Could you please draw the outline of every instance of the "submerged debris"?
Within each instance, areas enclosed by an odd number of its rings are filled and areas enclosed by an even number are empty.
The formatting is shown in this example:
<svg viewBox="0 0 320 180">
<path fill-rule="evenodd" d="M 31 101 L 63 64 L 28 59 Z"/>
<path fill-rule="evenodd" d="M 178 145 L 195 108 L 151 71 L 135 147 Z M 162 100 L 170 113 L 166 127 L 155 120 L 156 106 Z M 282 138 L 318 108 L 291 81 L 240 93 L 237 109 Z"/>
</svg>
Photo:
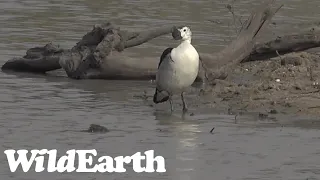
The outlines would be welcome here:
<svg viewBox="0 0 320 180">
<path fill-rule="evenodd" d="M 267 119 L 268 118 L 268 114 L 260 113 L 259 114 L 259 119 L 262 120 Z"/>
<path fill-rule="evenodd" d="M 89 128 L 86 130 L 84 130 L 84 132 L 95 133 L 106 133 L 110 131 L 105 127 L 100 125 L 95 124 L 91 124 Z"/>
<path fill-rule="evenodd" d="M 213 127 L 210 132 L 212 135 L 213 133 L 213 132 L 215 128 L 216 127 Z"/>
<path fill-rule="evenodd" d="M 279 112 L 277 110 L 273 109 L 272 110 L 271 109 L 269 113 L 272 114 L 277 114 Z"/>
</svg>

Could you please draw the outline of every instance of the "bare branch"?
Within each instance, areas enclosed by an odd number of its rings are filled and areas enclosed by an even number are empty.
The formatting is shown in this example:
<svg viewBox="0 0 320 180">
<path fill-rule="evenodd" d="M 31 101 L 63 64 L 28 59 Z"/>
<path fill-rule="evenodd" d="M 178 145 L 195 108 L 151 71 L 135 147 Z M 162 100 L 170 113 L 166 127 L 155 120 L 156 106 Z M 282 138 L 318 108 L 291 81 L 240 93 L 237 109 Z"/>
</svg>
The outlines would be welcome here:
<svg viewBox="0 0 320 180">
<path fill-rule="evenodd" d="M 155 38 L 172 32 L 173 28 L 173 26 L 164 26 L 166 27 L 162 27 L 154 29 L 146 30 L 138 33 L 138 35 L 133 38 L 129 39 L 125 44 L 125 48 L 128 48 L 142 44 L 150 40 Z"/>
</svg>

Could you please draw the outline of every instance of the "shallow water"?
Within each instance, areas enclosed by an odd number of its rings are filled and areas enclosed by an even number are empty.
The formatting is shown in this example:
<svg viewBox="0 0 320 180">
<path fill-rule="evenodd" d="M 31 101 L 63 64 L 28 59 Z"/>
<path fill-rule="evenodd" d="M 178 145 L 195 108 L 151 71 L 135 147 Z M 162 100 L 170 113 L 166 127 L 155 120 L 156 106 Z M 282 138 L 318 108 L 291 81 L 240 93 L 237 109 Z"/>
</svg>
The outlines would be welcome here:
<svg viewBox="0 0 320 180">
<path fill-rule="evenodd" d="M 79 81 L 67 79 L 62 72 L 62 77 L 21 74 L 7 74 L 0 71 L 0 123 L 1 151 L 11 148 L 18 149 L 58 149 L 60 154 L 70 149 L 96 149 L 99 156 L 106 155 L 114 156 L 131 155 L 138 151 L 155 150 L 156 155 L 162 155 L 166 160 L 167 172 L 162 174 L 135 173 L 128 169 L 128 173 L 118 174 L 68 173 L 60 174 L 56 173 L 10 172 L 4 154 L 0 154 L 0 179 L 26 180 L 43 179 L 52 180 L 87 179 L 163 179 L 167 180 L 218 179 L 242 180 L 247 179 L 284 179 L 289 180 L 320 179 L 320 145 L 319 124 L 311 119 L 300 119 L 294 116 L 290 118 L 279 117 L 275 120 L 261 121 L 254 116 L 240 116 L 236 122 L 233 115 L 221 115 L 205 109 L 198 114 L 198 109 L 191 109 L 195 116 L 181 117 L 177 100 L 175 106 L 178 111 L 169 117 L 167 104 L 152 107 L 152 98 L 140 98 L 145 90 L 150 97 L 154 91 L 152 82 L 144 82 L 85 80 Z M 0 64 L 13 57 L 24 55 L 26 49 L 53 41 L 65 48 L 72 47 L 94 24 L 112 20 L 122 27 L 136 30 L 168 24 L 186 23 L 193 29 L 195 46 L 203 52 L 217 51 L 230 40 L 232 28 L 228 27 L 230 16 L 224 6 L 227 1 L 166 1 L 150 1 L 54 0 L 49 1 L 35 0 L 0 0 Z M 309 26 L 309 22 L 318 21 L 320 1 L 283 0 L 284 6 L 273 19 L 277 25 L 270 26 L 272 31 L 266 32 L 270 37 L 289 32 L 298 31 Z M 168 35 L 153 40 L 138 47 L 126 50 L 134 56 L 148 56 L 157 58 L 165 46 L 174 44 Z M 86 129 L 93 123 L 109 127 L 110 132 L 106 134 L 90 134 L 76 131 Z M 235 4 L 237 12 L 244 13 L 261 1 L 244 0 Z M 219 20 L 221 24 L 210 23 L 209 20 Z M 215 126 L 214 134 L 208 133 Z M 189 94 L 188 99 L 196 98 Z"/>
</svg>

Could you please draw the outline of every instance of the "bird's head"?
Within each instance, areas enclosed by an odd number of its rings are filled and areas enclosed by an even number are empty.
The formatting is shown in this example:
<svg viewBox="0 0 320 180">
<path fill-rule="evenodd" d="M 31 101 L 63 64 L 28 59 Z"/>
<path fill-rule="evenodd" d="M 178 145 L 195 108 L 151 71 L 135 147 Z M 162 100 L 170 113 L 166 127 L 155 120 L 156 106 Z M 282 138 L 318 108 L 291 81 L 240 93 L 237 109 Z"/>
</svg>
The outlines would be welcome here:
<svg viewBox="0 0 320 180">
<path fill-rule="evenodd" d="M 191 41 L 192 32 L 191 31 L 189 27 L 185 26 L 179 28 L 178 27 L 174 27 L 172 32 L 172 36 L 174 39 L 175 40 L 180 40 L 184 41 L 187 40 Z"/>
</svg>

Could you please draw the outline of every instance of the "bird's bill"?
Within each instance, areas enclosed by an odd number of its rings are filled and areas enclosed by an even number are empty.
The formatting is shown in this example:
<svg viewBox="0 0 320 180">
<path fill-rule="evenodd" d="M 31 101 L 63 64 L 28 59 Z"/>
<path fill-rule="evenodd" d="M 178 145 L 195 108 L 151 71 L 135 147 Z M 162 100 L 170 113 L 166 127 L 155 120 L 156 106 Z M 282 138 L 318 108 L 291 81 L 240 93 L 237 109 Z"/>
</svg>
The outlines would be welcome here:
<svg viewBox="0 0 320 180">
<path fill-rule="evenodd" d="M 181 35 L 180 28 L 176 27 L 174 27 L 172 33 L 173 40 L 181 40 L 182 39 Z"/>
</svg>

